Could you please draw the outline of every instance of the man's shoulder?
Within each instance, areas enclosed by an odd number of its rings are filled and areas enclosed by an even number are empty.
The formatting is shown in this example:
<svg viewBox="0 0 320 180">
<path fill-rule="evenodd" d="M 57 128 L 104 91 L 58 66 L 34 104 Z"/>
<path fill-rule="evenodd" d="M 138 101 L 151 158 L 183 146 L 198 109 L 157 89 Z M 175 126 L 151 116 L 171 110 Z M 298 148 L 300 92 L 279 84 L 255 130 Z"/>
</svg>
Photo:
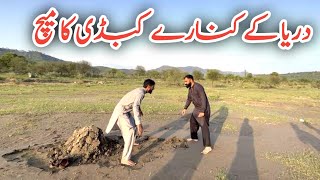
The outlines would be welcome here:
<svg viewBox="0 0 320 180">
<path fill-rule="evenodd" d="M 195 88 L 197 88 L 204 89 L 204 88 L 200 83 L 196 82 L 195 83 Z"/>
<path fill-rule="evenodd" d="M 145 95 L 145 91 L 144 88 L 140 88 L 142 87 L 138 88 L 137 88 L 132 91 L 135 92 L 137 94 L 143 95 L 144 96 Z"/>
<path fill-rule="evenodd" d="M 136 94 L 140 94 L 141 92 L 140 88 L 137 88 L 133 89 L 127 93 L 127 95 L 131 94 L 130 95 Z"/>
</svg>

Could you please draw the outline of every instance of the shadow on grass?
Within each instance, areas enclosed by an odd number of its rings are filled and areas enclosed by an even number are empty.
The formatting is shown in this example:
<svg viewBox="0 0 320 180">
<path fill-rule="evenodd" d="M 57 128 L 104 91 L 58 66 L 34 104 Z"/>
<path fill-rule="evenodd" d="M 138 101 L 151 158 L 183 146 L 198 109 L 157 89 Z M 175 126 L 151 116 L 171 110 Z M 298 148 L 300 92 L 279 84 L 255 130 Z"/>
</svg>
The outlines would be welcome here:
<svg viewBox="0 0 320 180">
<path fill-rule="evenodd" d="M 299 140 L 305 144 L 309 144 L 310 145 L 315 149 L 318 151 L 320 151 L 320 139 L 319 139 L 313 135 L 299 128 L 296 124 L 292 123 L 290 123 L 290 124 L 295 132 Z"/>
</svg>

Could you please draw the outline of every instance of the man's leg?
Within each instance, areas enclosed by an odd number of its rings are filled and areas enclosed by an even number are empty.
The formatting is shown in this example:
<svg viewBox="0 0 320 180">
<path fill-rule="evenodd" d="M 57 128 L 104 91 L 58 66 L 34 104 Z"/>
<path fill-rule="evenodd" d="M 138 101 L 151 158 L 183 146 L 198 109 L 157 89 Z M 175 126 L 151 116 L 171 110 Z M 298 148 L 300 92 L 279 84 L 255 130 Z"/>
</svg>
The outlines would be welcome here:
<svg viewBox="0 0 320 180">
<path fill-rule="evenodd" d="M 126 115 L 121 115 L 118 120 L 118 124 L 122 134 L 124 141 L 124 147 L 121 162 L 122 164 L 131 165 L 129 166 L 135 165 L 135 163 L 131 161 L 131 158 L 132 150 L 135 140 L 135 131 L 134 127 L 130 127 L 128 124 L 128 119 L 126 118 L 130 118 Z"/>
<path fill-rule="evenodd" d="M 196 140 L 198 140 L 198 135 L 197 133 L 199 129 L 199 124 L 196 120 L 193 114 L 192 114 L 190 118 L 190 125 L 191 139 Z"/>
<path fill-rule="evenodd" d="M 122 156 L 122 160 L 120 161 L 124 161 L 123 162 L 131 160 L 132 149 L 134 144 L 135 139 L 134 130 L 133 128 L 129 128 L 131 129 L 124 130 L 122 134 L 123 135 L 124 143 L 124 147 Z"/>
<path fill-rule="evenodd" d="M 134 129 L 135 141 L 133 145 L 135 146 L 139 146 L 140 144 L 137 142 L 136 141 L 138 137 L 137 136 L 137 127 L 135 123 L 134 118 L 131 113 L 127 113 L 129 121 L 130 125 L 131 123 L 131 126 L 135 127 L 132 129 Z"/>
<path fill-rule="evenodd" d="M 208 122 L 204 122 L 202 126 L 201 127 L 202 134 L 203 140 L 203 146 L 206 147 L 211 147 L 210 133 L 209 131 Z"/>
<path fill-rule="evenodd" d="M 203 146 L 205 147 L 203 151 L 201 152 L 204 154 L 206 154 L 210 152 L 211 150 L 212 152 L 211 141 L 210 136 L 209 125 L 209 121 L 206 119 L 208 118 L 206 118 L 204 123 L 203 123 L 201 127 L 203 140 Z"/>
</svg>

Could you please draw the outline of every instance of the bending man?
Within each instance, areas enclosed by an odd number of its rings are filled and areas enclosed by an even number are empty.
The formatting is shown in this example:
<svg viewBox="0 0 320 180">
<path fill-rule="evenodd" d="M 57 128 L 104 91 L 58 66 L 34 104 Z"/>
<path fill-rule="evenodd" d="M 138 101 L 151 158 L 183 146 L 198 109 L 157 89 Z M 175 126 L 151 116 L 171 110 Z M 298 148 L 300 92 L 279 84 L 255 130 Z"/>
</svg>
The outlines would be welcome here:
<svg viewBox="0 0 320 180">
<path fill-rule="evenodd" d="M 146 93 L 150 93 L 151 94 L 154 89 L 155 83 L 152 79 L 148 79 L 143 82 L 143 87 L 134 89 L 126 94 L 119 102 L 116 106 L 110 119 L 106 131 L 107 135 L 112 129 L 116 123 L 119 127 L 121 131 L 124 141 L 124 147 L 121 162 L 121 164 L 131 166 L 137 165 L 131 159 L 131 155 L 133 146 L 135 142 L 135 134 L 137 129 L 138 136 L 141 136 L 143 132 L 143 127 L 141 123 L 141 117 L 143 114 L 140 107 L 143 99 Z M 130 113 L 133 112 L 133 115 Z"/>
</svg>

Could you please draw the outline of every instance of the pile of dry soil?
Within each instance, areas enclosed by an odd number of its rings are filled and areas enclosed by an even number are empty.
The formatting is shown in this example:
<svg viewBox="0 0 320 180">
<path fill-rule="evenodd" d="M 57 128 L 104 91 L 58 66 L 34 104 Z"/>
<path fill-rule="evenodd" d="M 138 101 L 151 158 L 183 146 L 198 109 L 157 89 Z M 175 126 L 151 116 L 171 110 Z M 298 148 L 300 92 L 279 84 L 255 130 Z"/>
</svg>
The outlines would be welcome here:
<svg viewBox="0 0 320 180">
<path fill-rule="evenodd" d="M 101 155 L 107 156 L 111 156 L 114 151 L 120 148 L 118 142 L 105 137 L 101 129 L 92 125 L 93 126 L 88 126 L 81 129 L 75 130 L 72 135 L 64 144 L 58 147 L 55 147 L 49 150 L 48 158 L 51 158 L 51 166 L 63 168 L 67 166 L 71 162 L 77 161 L 80 163 L 96 162 Z"/>
</svg>

